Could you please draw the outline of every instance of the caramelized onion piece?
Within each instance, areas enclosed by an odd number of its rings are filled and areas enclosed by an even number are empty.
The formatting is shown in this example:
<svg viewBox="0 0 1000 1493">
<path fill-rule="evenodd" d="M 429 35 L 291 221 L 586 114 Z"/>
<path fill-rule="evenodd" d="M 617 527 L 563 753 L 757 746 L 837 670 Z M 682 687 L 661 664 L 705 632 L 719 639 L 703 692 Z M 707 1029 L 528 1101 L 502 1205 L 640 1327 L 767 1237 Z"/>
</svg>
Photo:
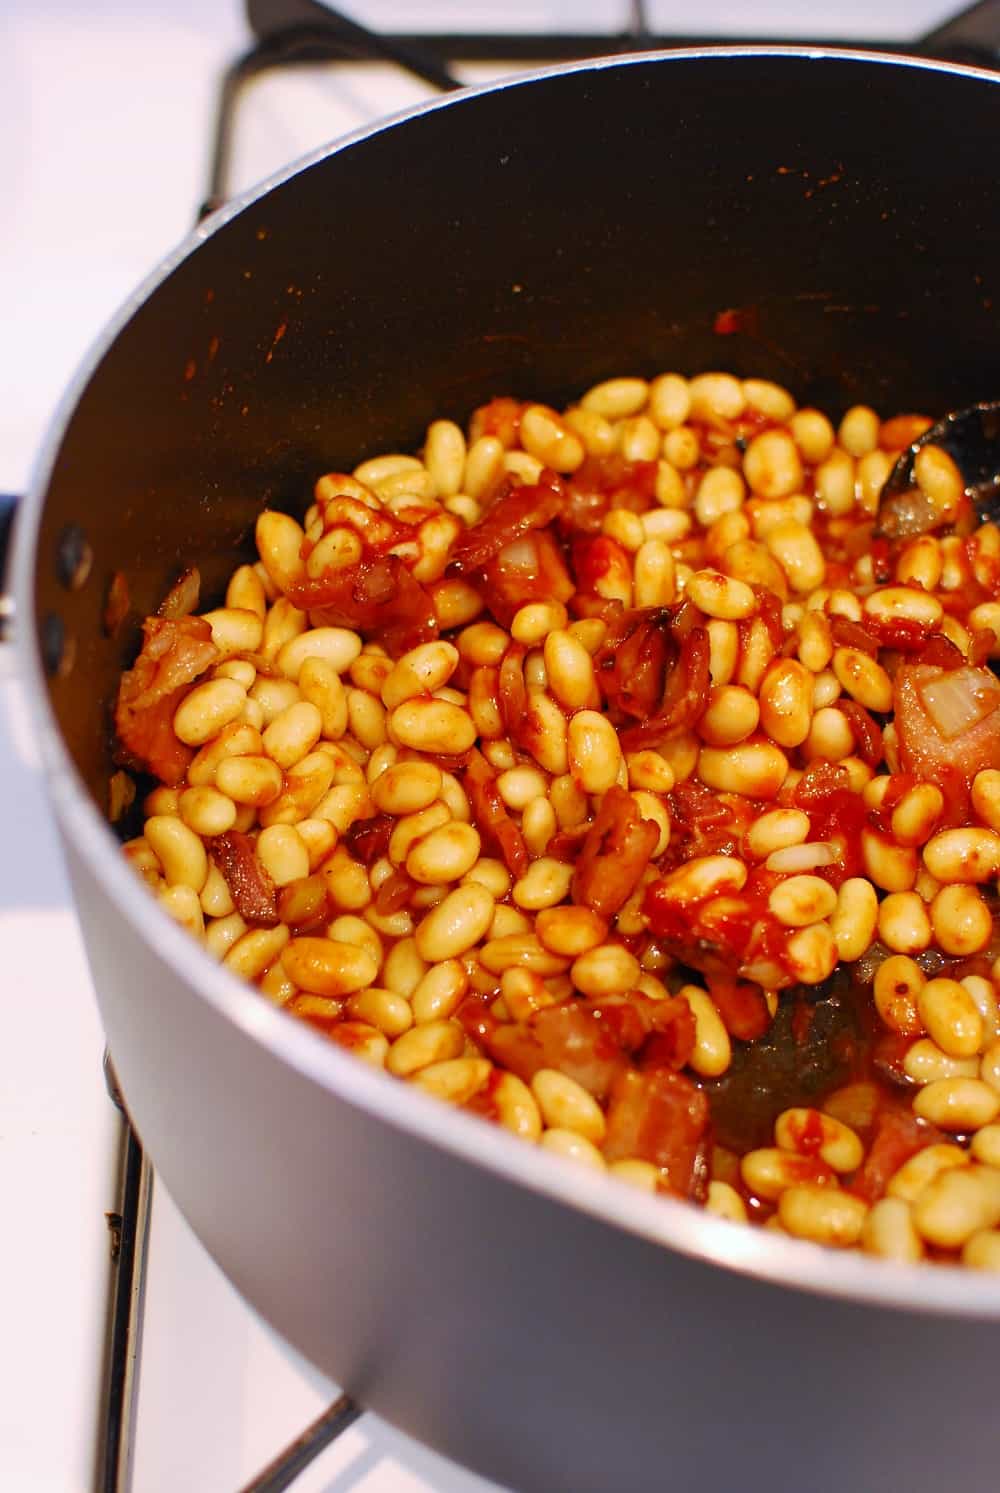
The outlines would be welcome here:
<svg viewBox="0 0 1000 1493">
<path fill-rule="evenodd" d="M 296 607 L 309 612 L 314 626 L 346 626 L 362 632 L 368 638 L 380 642 L 394 655 L 437 637 L 438 627 L 431 599 L 397 554 L 367 555 L 358 563 L 331 571 L 319 579 L 298 581 L 285 587 L 285 594 Z"/>
<path fill-rule="evenodd" d="M 942 827 L 967 821 L 971 781 L 980 770 L 1000 768 L 1000 685 L 990 669 L 965 667 L 949 672 L 931 664 L 901 664 L 893 680 L 895 719 L 901 770 L 923 781 L 935 782 L 945 796 L 945 817 Z M 966 697 L 978 718 L 949 738 L 941 727 L 950 729 L 955 717 L 949 712 L 947 686 L 954 673 L 962 677 L 958 698 Z M 978 694 L 983 706 L 991 700 L 994 706 L 987 714 L 979 714 Z M 939 715 L 932 713 L 931 704 L 937 707 Z"/>
<path fill-rule="evenodd" d="M 473 820 L 479 830 L 487 853 L 499 854 L 513 877 L 518 878 L 524 874 L 528 864 L 527 850 L 521 831 L 507 811 L 496 785 L 496 773 L 478 750 L 474 748 L 470 751 L 465 771 L 464 784 L 469 797 Z"/>
<path fill-rule="evenodd" d="M 161 618 L 172 619 L 188 616 L 197 610 L 199 604 L 201 580 L 198 568 L 191 568 L 184 571 L 173 585 L 158 608 L 158 614 Z"/>
<path fill-rule="evenodd" d="M 173 716 L 180 702 L 192 684 L 221 657 L 213 642 L 210 624 L 200 618 L 187 617 L 175 619 L 148 617 L 143 625 L 143 647 L 133 667 L 122 676 L 115 708 L 115 724 L 124 764 L 146 770 L 170 787 L 181 782 L 194 753 L 173 732 Z"/>
<path fill-rule="evenodd" d="M 624 611 L 612 624 L 594 660 L 599 687 L 620 724 L 628 718 L 639 723 L 619 729 L 623 750 L 630 751 L 653 745 L 695 724 L 706 709 L 711 683 L 709 668 L 710 650 L 707 632 L 698 623 L 698 615 L 688 602 L 678 606 Z"/>
<path fill-rule="evenodd" d="M 480 571 L 490 561 L 531 531 L 545 528 L 559 513 L 565 498 L 565 487 L 560 477 L 545 468 L 537 483 L 517 485 L 510 479 L 499 489 L 495 498 L 478 520 L 458 537 L 451 550 L 450 565 L 455 573 L 466 575 Z M 518 564 L 516 552 L 509 561 L 513 566 Z"/>
<path fill-rule="evenodd" d="M 609 918 L 619 911 L 637 885 L 648 864 L 659 835 L 658 827 L 651 821 L 643 819 L 634 801 L 626 791 L 616 785 L 606 792 L 595 820 L 584 838 L 571 889 L 572 900 L 578 904 L 588 906 L 602 917 Z"/>
</svg>

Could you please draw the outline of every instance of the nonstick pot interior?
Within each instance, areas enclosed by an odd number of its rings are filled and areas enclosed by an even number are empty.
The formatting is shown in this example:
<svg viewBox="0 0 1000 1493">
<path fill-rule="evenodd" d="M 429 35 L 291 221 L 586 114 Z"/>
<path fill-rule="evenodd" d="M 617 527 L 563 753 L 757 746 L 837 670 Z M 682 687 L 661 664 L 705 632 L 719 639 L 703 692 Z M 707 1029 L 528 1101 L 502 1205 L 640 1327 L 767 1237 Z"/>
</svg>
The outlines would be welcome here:
<svg viewBox="0 0 1000 1493">
<path fill-rule="evenodd" d="M 223 223 L 216 222 L 143 299 L 100 359 L 60 441 L 47 491 L 37 562 L 38 616 L 50 656 L 64 640 L 64 671 L 50 686 L 61 727 L 89 787 L 102 801 L 109 767 L 106 709 L 121 665 L 135 648 L 137 619 L 154 607 L 180 568 L 196 560 L 216 592 L 264 502 L 303 509 L 316 474 L 347 467 L 376 450 L 413 447 L 433 416 L 461 417 L 496 392 L 560 400 L 611 373 L 722 368 L 779 379 L 800 399 L 835 411 L 860 398 L 883 410 L 941 410 L 996 391 L 1000 336 L 1000 202 L 988 156 L 997 131 L 1000 91 L 986 75 L 849 56 L 703 54 L 580 67 L 459 99 L 376 131 L 292 174 Z M 100 625 L 110 578 L 119 569 L 129 579 L 133 622 L 109 640 Z M 78 525 L 95 555 L 88 582 L 77 591 L 66 587 L 65 535 Z"/>
</svg>

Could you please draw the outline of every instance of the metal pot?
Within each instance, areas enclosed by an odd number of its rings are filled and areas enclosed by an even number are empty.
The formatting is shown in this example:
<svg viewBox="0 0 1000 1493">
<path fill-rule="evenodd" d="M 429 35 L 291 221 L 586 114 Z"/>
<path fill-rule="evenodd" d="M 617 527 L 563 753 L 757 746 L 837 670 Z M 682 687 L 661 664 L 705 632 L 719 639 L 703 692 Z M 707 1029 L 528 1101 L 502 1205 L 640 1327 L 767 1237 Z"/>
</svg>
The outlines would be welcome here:
<svg viewBox="0 0 1000 1493">
<path fill-rule="evenodd" d="M 121 858 L 106 819 L 110 699 L 137 637 L 101 628 L 110 575 L 126 571 L 136 616 L 154 608 L 180 566 L 197 558 L 210 593 L 222 586 L 262 504 L 300 505 L 313 477 L 386 447 L 416 445 L 428 421 L 509 390 L 559 399 L 611 373 L 719 367 L 781 379 L 805 402 L 943 410 L 1000 388 L 1000 209 L 990 148 L 1000 132 L 1000 83 L 987 73 L 858 54 L 752 48 L 589 63 L 437 102 L 326 150 L 210 220 L 156 271 L 110 327 L 61 408 L 18 527 L 15 569 L 20 651 L 111 1049 L 131 1115 L 165 1182 L 202 1240 L 243 1294 L 307 1356 L 399 1426 L 519 1490 L 728 1489 L 759 1478 L 778 1490 L 872 1488 L 888 1474 L 915 1493 L 951 1479 L 971 1491 L 993 1487 L 1000 1281 L 947 1268 L 900 1268 L 755 1232 L 587 1174 L 366 1068 L 223 972 L 161 913 Z M 94 555 L 88 577 L 74 560 L 84 539 Z"/>
</svg>

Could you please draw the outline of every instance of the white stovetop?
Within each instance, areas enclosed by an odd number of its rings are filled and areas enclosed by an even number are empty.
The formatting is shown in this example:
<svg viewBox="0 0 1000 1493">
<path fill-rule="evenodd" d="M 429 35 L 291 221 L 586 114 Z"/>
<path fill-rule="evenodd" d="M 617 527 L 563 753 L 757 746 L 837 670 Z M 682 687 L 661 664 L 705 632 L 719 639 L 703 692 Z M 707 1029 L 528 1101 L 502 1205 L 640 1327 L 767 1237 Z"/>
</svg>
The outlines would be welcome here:
<svg viewBox="0 0 1000 1493">
<path fill-rule="evenodd" d="M 240 0 L 8 0 L 0 9 L 0 177 L 4 208 L 0 244 L 4 345 L 0 368 L 0 491 L 23 491 L 50 412 L 92 338 L 138 280 L 184 232 L 202 195 L 216 77 L 247 40 Z M 0 1487 L 34 1493 L 83 1493 L 95 1484 L 95 1440 L 109 1273 L 105 1211 L 116 1206 L 117 1124 L 101 1079 L 102 1036 L 57 846 L 49 824 L 9 661 L 0 656 L 0 970 L 0 1172 L 4 1201 L 0 1239 Z M 136 1493 L 224 1493 L 238 1488 L 329 1403 L 335 1391 L 257 1322 L 203 1253 L 161 1189 L 154 1206 L 133 1480 Z M 240 119 L 233 185 L 245 186 L 317 143 L 422 97 L 422 86 L 377 66 L 345 74 L 311 72 L 259 81 Z M 833 0 L 822 10 L 795 0 L 703 0 L 693 14 L 688 0 L 652 0 L 647 9 L 654 28 L 673 33 L 807 35 L 904 39 L 936 24 L 956 8 L 945 0 Z M 488 1486 L 367 1416 L 295 1484 L 297 1493 L 471 1493 Z M 357 0 L 347 8 L 361 21 L 396 28 L 622 30 L 629 8 L 625 0 L 429 0 Z"/>
</svg>

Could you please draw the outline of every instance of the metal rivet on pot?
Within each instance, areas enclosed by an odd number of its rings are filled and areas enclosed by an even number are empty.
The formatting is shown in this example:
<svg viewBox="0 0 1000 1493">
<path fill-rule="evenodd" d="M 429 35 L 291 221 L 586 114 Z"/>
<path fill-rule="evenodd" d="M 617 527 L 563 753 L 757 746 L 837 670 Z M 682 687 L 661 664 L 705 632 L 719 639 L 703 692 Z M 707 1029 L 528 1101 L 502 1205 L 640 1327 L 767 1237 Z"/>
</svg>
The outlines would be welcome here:
<svg viewBox="0 0 1000 1493">
<path fill-rule="evenodd" d="M 86 582 L 91 572 L 93 560 L 93 552 L 81 527 L 74 522 L 65 526 L 58 539 L 56 547 L 56 570 L 58 578 L 65 587 L 72 590 L 80 589 Z"/>
<path fill-rule="evenodd" d="M 40 627 L 40 643 L 43 665 L 49 677 L 65 677 L 72 670 L 76 654 L 76 640 L 67 635 L 63 621 L 57 614 L 47 613 L 42 619 Z"/>
</svg>

